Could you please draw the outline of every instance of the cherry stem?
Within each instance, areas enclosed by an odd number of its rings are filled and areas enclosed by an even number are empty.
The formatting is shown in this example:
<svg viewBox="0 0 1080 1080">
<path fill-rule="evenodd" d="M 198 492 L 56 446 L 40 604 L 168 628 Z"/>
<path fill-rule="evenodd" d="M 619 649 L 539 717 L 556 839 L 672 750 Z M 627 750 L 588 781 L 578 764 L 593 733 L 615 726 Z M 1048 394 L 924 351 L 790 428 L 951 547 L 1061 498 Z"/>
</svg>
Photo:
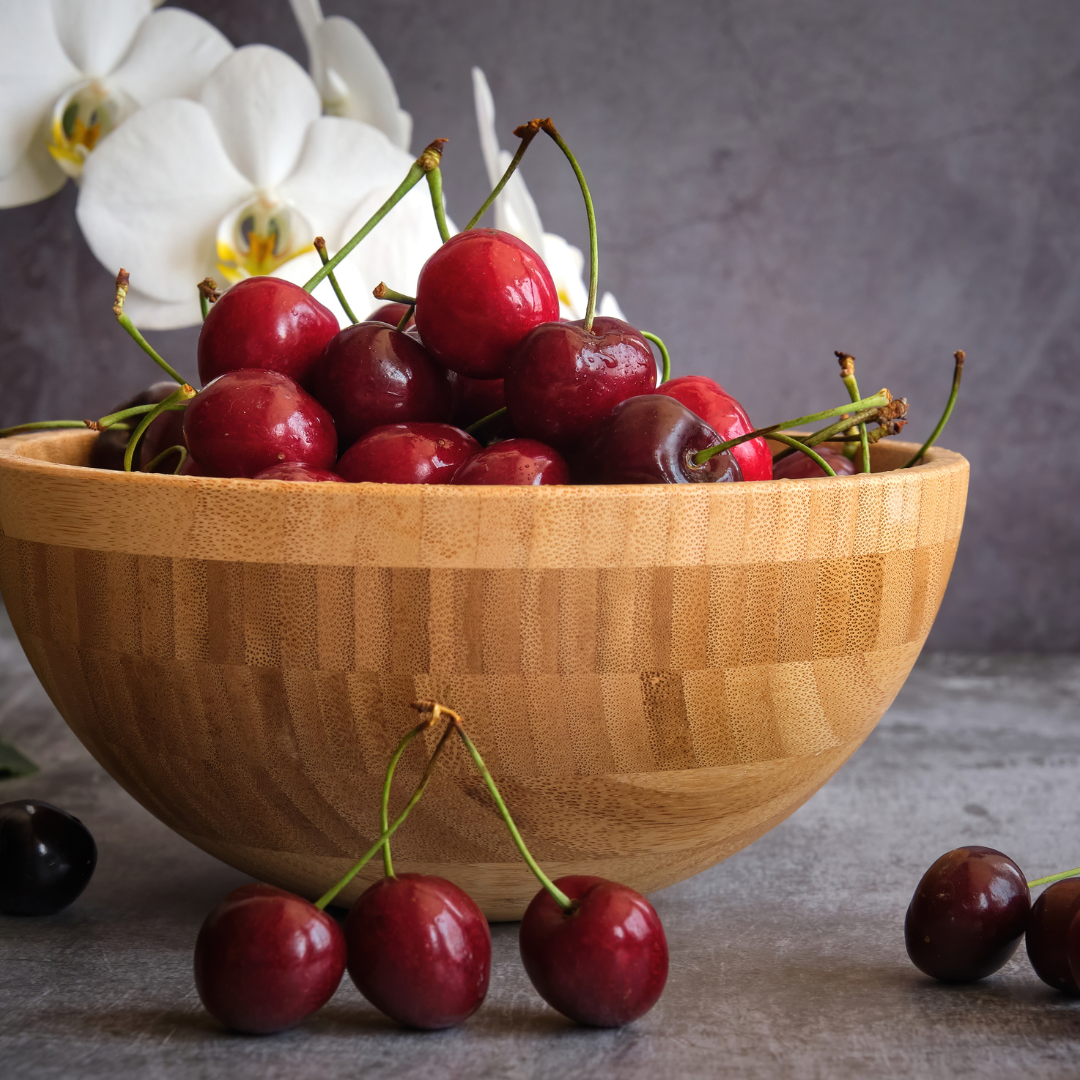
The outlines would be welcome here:
<svg viewBox="0 0 1080 1080">
<path fill-rule="evenodd" d="M 130 472 L 135 449 L 141 437 L 157 417 L 166 411 L 175 411 L 186 408 L 188 402 L 196 395 L 196 391 L 189 385 L 185 383 L 161 402 L 153 406 L 143 417 L 132 433 L 126 446 L 123 467 L 125 472 Z"/>
<path fill-rule="evenodd" d="M 908 468 L 918 464 L 939 436 L 950 416 L 956 400 L 961 380 L 965 356 L 964 350 L 957 350 L 954 354 L 955 367 L 951 391 L 941 418 L 928 439 L 902 468 Z"/>
<path fill-rule="evenodd" d="M 0 429 L 0 438 L 38 430 L 82 428 L 86 427 L 86 421 L 76 420 L 59 420 L 55 421 L 49 421 L 31 422 Z"/>
<path fill-rule="evenodd" d="M 877 417 L 880 409 L 866 409 L 852 415 L 844 414 L 839 421 L 807 436 L 800 437 L 803 444 L 809 447 L 831 440 L 836 436 L 851 429 L 853 420 L 864 423 Z M 786 450 L 774 455 L 774 462 L 790 455 L 793 450 Z M 856 437 L 861 440 L 861 436 Z"/>
<path fill-rule="evenodd" d="M 437 722 L 437 714 L 433 711 L 432 716 L 418 725 L 404 736 L 391 758 L 385 775 L 381 804 L 380 827 L 385 835 L 389 827 L 388 808 L 393 776 L 399 761 L 405 751 L 415 738 L 425 732 Z M 386 877 L 394 877 L 389 838 L 383 845 L 384 869 Z"/>
<path fill-rule="evenodd" d="M 442 185 L 441 170 L 437 167 L 429 171 L 426 175 L 437 225 L 441 238 L 444 243 L 451 238 L 446 218 Z"/>
<path fill-rule="evenodd" d="M 412 809 L 421 798 L 431 777 L 434 766 L 453 730 L 453 725 L 448 723 L 447 727 L 427 764 L 423 775 L 407 805 L 398 817 L 380 836 L 343 878 L 314 903 L 317 908 L 323 911 L 378 852 L 406 819 Z"/>
<path fill-rule="evenodd" d="M 396 328 L 400 332 L 404 332 L 409 322 L 413 317 L 415 310 L 415 303 L 408 306 L 408 309 L 399 321 Z"/>
<path fill-rule="evenodd" d="M 129 317 L 125 314 L 123 309 L 129 287 L 130 276 L 126 270 L 120 269 L 116 279 L 116 291 L 113 310 L 119 323 L 140 347 L 177 383 L 184 384 L 188 382 L 151 347 Z"/>
<path fill-rule="evenodd" d="M 117 422 L 137 416 L 142 416 L 157 407 L 151 404 L 131 407 L 105 416 L 95 421 L 90 420 L 82 421 L 84 425 L 92 430 L 103 431 L 114 426 L 119 426 Z"/>
<path fill-rule="evenodd" d="M 805 443 L 785 434 L 775 433 L 769 438 L 783 443 L 792 448 L 791 452 L 798 451 L 804 454 L 812 460 L 829 476 L 835 477 L 836 473 L 828 463 L 815 451 Z"/>
<path fill-rule="evenodd" d="M 168 455 L 174 452 L 179 452 L 179 459 L 172 475 L 178 475 L 188 455 L 188 449 L 182 444 L 177 444 L 163 450 L 142 467 L 140 471 L 145 472 L 152 472 L 156 466 L 162 462 Z"/>
<path fill-rule="evenodd" d="M 856 401 L 861 397 L 854 372 L 854 357 L 836 350 L 834 354 L 839 360 L 842 379 L 852 401 Z M 857 424 L 858 433 L 861 445 L 861 472 L 870 473 L 869 443 L 867 436 L 866 423 Z M 844 448 L 845 456 L 853 460 L 858 449 L 854 445 Z"/>
<path fill-rule="evenodd" d="M 333 271 L 329 271 L 327 275 L 333 290 L 346 316 L 353 325 L 357 324 L 358 320 L 347 301 Z M 314 239 L 313 244 L 324 266 L 328 265 L 329 259 L 326 247 L 325 238 L 318 236 Z"/>
<path fill-rule="evenodd" d="M 204 322 L 207 317 L 210 305 L 214 303 L 220 298 L 221 294 L 214 279 L 207 277 L 199 283 L 197 287 L 199 293 L 202 318 Z"/>
<path fill-rule="evenodd" d="M 1028 888 L 1033 888 L 1080 875 L 1080 867 L 1027 882 Z"/>
<path fill-rule="evenodd" d="M 416 298 L 399 292 L 388 287 L 384 282 L 380 282 L 373 291 L 373 296 L 377 299 L 406 304 L 410 306 L 415 306 L 416 302 Z"/>
<path fill-rule="evenodd" d="M 484 203 L 465 227 L 464 231 L 468 231 L 475 227 L 500 194 L 517 168 L 529 145 L 538 132 L 540 124 L 538 120 L 534 120 L 516 129 L 514 134 L 519 136 L 521 141 L 515 154 L 504 173 Z"/>
<path fill-rule="evenodd" d="M 775 432 L 795 428 L 806 424 L 841 415 L 851 407 L 845 405 L 754 430 L 698 452 L 691 460 L 696 465 L 702 465 L 715 455 L 742 443 L 760 437 L 770 437 Z M 883 389 L 876 395 L 854 402 L 859 409 L 877 409 L 890 403 L 892 396 L 887 389 Z M 850 419 L 846 419 L 839 429 L 850 426 Z"/>
<path fill-rule="evenodd" d="M 490 423 L 506 415 L 508 410 L 505 406 L 498 409 L 476 421 L 465 429 L 466 433 L 473 435 L 484 428 Z"/>
<path fill-rule="evenodd" d="M 555 128 L 552 122 L 549 118 L 538 122 L 540 127 L 555 141 L 570 163 L 576 175 L 584 198 L 588 221 L 590 244 L 590 271 L 588 301 L 584 321 L 584 327 L 587 332 L 591 332 L 595 312 L 598 281 L 598 244 L 595 214 L 590 192 L 578 162 L 561 136 Z"/>
<path fill-rule="evenodd" d="M 398 187 L 363 226 L 346 243 L 302 288 L 309 293 L 341 263 L 344 259 L 383 219 L 393 208 L 425 175 L 440 164 L 442 149 L 447 139 L 435 139 L 424 151 L 411 167 L 405 178 Z"/>
<path fill-rule="evenodd" d="M 671 368 L 670 355 L 666 346 L 660 337 L 649 332 L 645 331 L 640 331 L 641 335 L 657 346 L 660 351 L 662 359 L 662 376 L 658 385 L 662 384 L 670 379 Z"/>
</svg>

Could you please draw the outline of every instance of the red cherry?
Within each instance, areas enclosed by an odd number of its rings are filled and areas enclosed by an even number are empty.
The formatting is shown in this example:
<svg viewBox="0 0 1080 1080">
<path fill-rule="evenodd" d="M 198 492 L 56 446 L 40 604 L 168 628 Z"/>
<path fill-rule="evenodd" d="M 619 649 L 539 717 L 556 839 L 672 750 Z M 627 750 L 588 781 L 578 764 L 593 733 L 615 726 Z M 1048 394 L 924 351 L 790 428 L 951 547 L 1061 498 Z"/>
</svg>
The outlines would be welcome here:
<svg viewBox="0 0 1080 1080">
<path fill-rule="evenodd" d="M 1031 908 L 1025 934 L 1025 943 L 1031 965 L 1040 979 L 1056 989 L 1075 995 L 1080 993 L 1080 983 L 1069 961 L 1069 940 L 1070 928 L 1080 908 L 1080 877 L 1061 880 L 1050 885 L 1039 897 Z"/>
<path fill-rule="evenodd" d="M 122 470 L 126 449 L 132 430 L 109 429 L 100 433 L 91 448 L 89 465 L 94 468 Z M 178 418 L 182 426 L 183 412 L 167 412 L 154 420 L 141 439 L 138 452 L 132 467 L 138 468 L 167 446 L 183 441 L 182 436 L 171 443 L 162 442 L 152 454 L 144 456 L 147 443 L 157 437 L 171 420 Z M 110 409 L 110 413 L 141 405 L 159 403 L 179 388 L 179 384 L 171 380 L 164 380 L 153 384 L 127 400 Z M 172 471 L 176 465 L 176 459 L 163 463 L 160 471 Z M 134 426 L 142 418 L 137 416 L 130 423 Z"/>
<path fill-rule="evenodd" d="M 452 483 L 456 485 L 544 485 L 569 483 L 569 468 L 565 460 L 557 451 L 535 440 L 514 438 L 496 443 L 472 455 L 455 474 Z"/>
<path fill-rule="evenodd" d="M 432 360 L 424 348 L 411 337 L 386 323 L 367 321 L 346 328 L 333 338 L 314 367 L 309 380 L 313 396 L 328 408 L 336 424 L 340 447 L 348 447 L 373 427 L 394 423 L 416 421 L 440 422 L 449 420 L 452 407 L 452 392 L 447 371 Z"/>
<path fill-rule="evenodd" d="M 253 368 L 277 371 L 301 383 L 305 382 L 309 371 L 326 345 L 340 330 L 334 314 L 299 286 L 279 278 L 253 277 L 237 282 L 212 306 L 200 331 L 198 346 L 198 369 L 203 385 L 230 371 Z"/>
<path fill-rule="evenodd" d="M 601 421 L 621 402 L 633 396 L 652 393 L 656 384 L 656 363 L 647 341 L 628 323 L 609 317 L 596 317 L 591 332 L 585 330 L 583 322 L 548 322 L 536 328 L 521 342 L 505 375 L 505 402 L 518 435 L 538 439 L 561 450 L 570 449 L 593 435 Z"/>
<path fill-rule="evenodd" d="M 417 285 L 415 318 L 419 334 L 432 356 L 446 367 L 474 378 L 501 378 L 516 346 L 532 328 L 559 317 L 559 302 L 556 287 L 546 266 L 534 250 L 513 235 L 493 229 L 478 228 L 457 234 L 435 251 L 423 266 Z"/>
<path fill-rule="evenodd" d="M 282 461 L 303 461 L 318 468 L 331 468 L 336 458 L 337 439 L 332 417 L 319 403 L 287 376 L 269 370 L 243 369 L 220 376 L 198 393 L 186 409 L 184 429 L 189 449 L 207 475 L 226 477 L 251 477 Z"/>
<path fill-rule="evenodd" d="M 396 327 L 400 322 L 403 316 L 409 311 L 410 305 L 393 302 L 382 305 L 367 316 L 365 321 L 374 322 L 382 322 L 390 324 Z M 414 327 L 414 318 L 410 317 L 406 325 L 406 329 Z"/>
<path fill-rule="evenodd" d="M 453 883 L 437 877 L 415 874 L 401 874 L 381 879 L 366 890 L 351 909 L 345 924 L 349 976 L 366 999 L 387 1015 L 403 1024 L 422 1029 L 440 1029 L 460 1024 L 479 1008 L 488 992 L 491 958 L 491 934 L 485 917 L 469 896 Z"/>
<path fill-rule="evenodd" d="M 412 422 L 378 427 L 369 432 L 349 448 L 338 463 L 336 471 L 346 480 L 352 482 L 415 483 L 450 483 L 458 469 L 469 457 L 480 449 L 479 443 L 465 432 L 448 424 Z"/>
<path fill-rule="evenodd" d="M 262 883 L 236 889 L 207 917 L 199 933 L 195 950 L 195 982 L 204 1007 L 219 1021 L 232 1029 L 253 1034 L 268 1034 L 291 1028 L 329 1001 L 341 981 L 346 962 L 345 937 L 332 918 L 301 897 Z"/>
<path fill-rule="evenodd" d="M 452 421 L 457 427 L 465 428 L 505 406 L 504 379 L 475 379 L 451 373 L 453 377 L 454 407 Z M 490 432 L 486 430 L 485 435 L 490 436 Z"/>
<path fill-rule="evenodd" d="M 827 475 L 811 458 L 799 451 L 797 451 L 773 465 L 774 479 L 788 479 L 818 477 Z M 812 447 L 833 469 L 837 476 L 855 474 L 855 464 L 840 451 L 829 447 L 820 446 Z"/>
<path fill-rule="evenodd" d="M 672 379 L 657 388 L 656 393 L 668 395 L 680 401 L 708 423 L 724 441 L 746 434 L 754 429 L 743 407 L 714 380 L 703 376 L 690 375 Z M 773 480 L 772 454 L 764 437 L 733 446 L 731 453 L 739 463 L 745 481 Z"/>
<path fill-rule="evenodd" d="M 315 467 L 304 462 L 294 461 L 290 461 L 277 464 L 257 474 L 253 479 L 260 480 L 276 480 L 306 482 L 344 482 L 342 477 L 332 471 Z"/>
<path fill-rule="evenodd" d="M 579 1023 L 600 1027 L 617 1027 L 639 1018 L 657 1003 L 668 975 L 668 948 L 662 924 L 650 901 L 630 888 L 598 877 L 571 874 L 554 882 L 575 904 L 565 912 L 544 889 L 531 902 L 521 922 L 519 942 L 524 968 L 537 991 L 553 1008 Z"/>
<path fill-rule="evenodd" d="M 207 475 L 199 466 L 193 457 L 189 453 L 179 471 L 179 475 L 203 477 Z"/>
</svg>

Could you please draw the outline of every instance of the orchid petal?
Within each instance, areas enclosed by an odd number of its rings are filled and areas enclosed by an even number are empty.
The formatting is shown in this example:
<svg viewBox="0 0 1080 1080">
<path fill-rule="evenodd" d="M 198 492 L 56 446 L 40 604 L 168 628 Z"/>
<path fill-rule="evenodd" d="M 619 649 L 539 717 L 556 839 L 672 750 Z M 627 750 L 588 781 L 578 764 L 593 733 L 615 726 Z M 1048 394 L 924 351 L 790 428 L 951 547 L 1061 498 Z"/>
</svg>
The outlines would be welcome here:
<svg viewBox="0 0 1080 1080">
<path fill-rule="evenodd" d="M 167 9 L 152 14 L 141 25 L 127 57 L 109 78 L 109 82 L 118 86 L 142 106 L 166 97 L 194 97 L 211 72 L 233 51 L 231 44 L 217 29 L 200 17 L 180 9 Z"/>
<path fill-rule="evenodd" d="M 48 197 L 60 189 L 68 178 L 53 159 L 48 150 L 43 130 L 38 138 L 32 141 L 29 149 L 17 163 L 13 171 L 0 178 L 0 208 L 10 208 L 36 202 Z"/>
<path fill-rule="evenodd" d="M 383 302 L 376 299 L 356 268 L 347 259 L 336 268 L 335 277 L 356 317 L 361 320 Z M 321 265 L 321 261 L 317 253 L 311 251 L 302 254 L 281 265 L 272 275 L 302 285 L 314 275 Z M 337 318 L 340 326 L 344 327 L 352 324 L 337 299 L 329 279 L 325 277 L 312 292 L 312 296 L 332 311 Z"/>
<path fill-rule="evenodd" d="M 213 269 L 216 230 L 224 215 L 252 193 L 251 185 L 234 167 L 224 149 L 207 108 L 186 99 L 168 99 L 143 108 L 112 133 L 86 161 L 76 215 L 85 237 L 98 259 L 109 268 L 127 267 L 138 288 L 149 297 L 160 301 L 187 302 L 196 283 Z"/>
<path fill-rule="evenodd" d="M 309 60 L 309 70 L 317 86 L 322 89 L 325 74 L 325 70 L 317 37 L 318 28 L 324 20 L 319 0 L 289 0 L 308 52 Z"/>
<path fill-rule="evenodd" d="M 579 319 L 584 317 L 588 300 L 588 291 L 582 280 L 584 257 L 581 251 L 556 234 L 544 233 L 541 251 L 543 259 L 551 274 L 558 293 L 563 317 Z"/>
<path fill-rule="evenodd" d="M 273 188 L 292 172 L 300 156 L 308 126 L 322 113 L 319 94 L 308 74 L 288 55 L 269 46 L 253 45 L 238 49 L 220 64 L 207 80 L 199 96 L 220 136 L 220 141 L 236 168 L 258 188 Z"/>
<path fill-rule="evenodd" d="M 131 285 L 125 303 L 125 312 L 137 326 L 145 330 L 156 330 L 173 329 L 196 325 L 201 322 L 201 308 L 196 287 L 192 286 L 190 299 L 172 302 L 157 300 L 141 292 L 135 287 Z M 179 365 L 182 372 L 184 365 Z"/>
<path fill-rule="evenodd" d="M 113 70 L 129 50 L 141 23 L 153 10 L 149 0 L 52 0 L 52 8 L 60 41 L 71 60 L 86 77 L 103 78 Z M 41 3 L 41 0 L 30 0 L 31 5 Z"/>
<path fill-rule="evenodd" d="M 602 316 L 616 318 L 624 322 L 628 321 L 616 299 L 611 292 L 605 292 L 600 302 L 598 312 Z"/>
</svg>

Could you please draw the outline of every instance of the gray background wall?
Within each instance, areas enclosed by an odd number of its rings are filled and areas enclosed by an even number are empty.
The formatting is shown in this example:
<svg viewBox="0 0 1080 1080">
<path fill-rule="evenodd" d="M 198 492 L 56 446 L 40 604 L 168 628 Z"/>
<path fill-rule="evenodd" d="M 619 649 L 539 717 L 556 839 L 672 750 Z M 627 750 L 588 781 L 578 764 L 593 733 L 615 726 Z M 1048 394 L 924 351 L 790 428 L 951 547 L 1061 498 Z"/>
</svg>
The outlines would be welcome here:
<svg viewBox="0 0 1080 1080">
<path fill-rule="evenodd" d="M 552 115 L 579 156 L 599 207 L 602 287 L 614 291 L 631 321 L 666 337 L 679 373 L 701 372 L 722 380 L 760 424 L 842 399 L 832 349 L 854 353 L 864 389 L 886 386 L 912 400 L 912 438 L 926 435 L 940 411 L 950 382 L 952 349 L 964 347 L 969 357 L 961 402 L 942 442 L 971 458 L 972 482 L 964 540 L 930 646 L 963 650 L 1076 650 L 1079 646 L 1080 455 L 1074 445 L 1080 372 L 1080 19 L 1071 0 L 744 1 L 545 0 L 528 5 L 494 0 L 324 0 L 324 11 L 354 17 L 380 50 L 415 121 L 414 150 L 436 135 L 451 139 L 443 167 L 451 213 L 466 221 L 486 190 L 472 110 L 470 66 L 486 69 L 504 130 L 532 116 Z M 45 204 L 0 212 L 0 424 L 54 416 L 97 415 L 153 374 L 110 318 L 112 275 L 89 254 L 74 222 L 71 185 Z M 305 58 L 286 0 L 183 0 L 239 44 L 262 41 Z M 524 169 L 546 227 L 586 246 L 584 215 L 574 179 L 553 147 L 537 142 Z M 157 334 L 154 341 L 178 360 L 194 354 L 195 330 Z"/>
</svg>

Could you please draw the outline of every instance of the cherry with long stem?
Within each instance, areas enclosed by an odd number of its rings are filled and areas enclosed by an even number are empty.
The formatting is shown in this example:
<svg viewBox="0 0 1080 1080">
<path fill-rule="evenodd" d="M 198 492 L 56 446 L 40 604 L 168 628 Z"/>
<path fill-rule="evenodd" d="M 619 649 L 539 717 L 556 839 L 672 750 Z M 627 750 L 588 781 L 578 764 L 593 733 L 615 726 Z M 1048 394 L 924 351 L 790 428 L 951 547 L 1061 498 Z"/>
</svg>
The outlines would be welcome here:
<svg viewBox="0 0 1080 1080">
<path fill-rule="evenodd" d="M 359 321 L 348 303 L 332 269 L 327 275 L 333 290 L 347 318 L 355 325 Z M 325 239 L 318 235 L 314 240 L 313 244 L 324 267 L 329 263 L 329 256 L 327 251 Z"/>
<path fill-rule="evenodd" d="M 938 423 L 929 437 L 920 448 L 902 468 L 908 468 L 917 465 L 939 437 L 951 414 L 958 394 L 966 353 L 962 350 L 957 350 L 954 354 L 954 374 L 951 390 L 943 413 Z"/>
<path fill-rule="evenodd" d="M 443 243 L 451 238 L 446 218 L 443 194 L 441 170 L 437 167 L 428 172 L 426 176 L 437 226 Z"/>
<path fill-rule="evenodd" d="M 834 352 L 839 361 L 841 370 L 841 377 L 852 401 L 857 401 L 861 396 L 854 372 L 854 356 L 838 351 Z M 869 443 L 867 436 L 866 422 L 856 425 L 861 445 L 861 472 L 870 473 Z M 844 451 L 845 456 L 853 459 L 857 451 L 854 446 L 845 446 Z"/>
<path fill-rule="evenodd" d="M 181 384 L 188 382 L 171 365 L 154 350 L 124 311 L 124 306 L 130 283 L 130 276 L 126 270 L 121 268 L 116 279 L 116 289 L 113 310 L 118 322 L 132 338 L 172 379 Z"/>
<path fill-rule="evenodd" d="M 150 425 L 158 416 L 167 411 L 178 411 L 186 407 L 188 402 L 196 396 L 196 391 L 189 385 L 185 383 L 161 402 L 153 406 L 143 417 L 130 436 L 124 455 L 124 471 L 130 473 L 134 452 L 140 439 Z"/>
<path fill-rule="evenodd" d="M 468 231 L 475 227 L 502 191 L 516 170 L 529 145 L 540 129 L 540 122 L 535 119 L 526 124 L 519 126 L 514 132 L 521 140 L 519 147 L 504 173 L 483 204 L 462 231 Z"/>
<path fill-rule="evenodd" d="M 665 383 L 671 378 L 671 364 L 669 352 L 665 344 L 659 336 L 646 331 L 640 331 L 641 335 L 649 341 L 656 345 L 661 354 L 662 360 L 662 370 L 660 379 L 658 385 Z"/>
<path fill-rule="evenodd" d="M 807 446 L 812 447 L 824 442 L 839 438 L 847 439 L 843 434 L 851 429 L 853 419 L 858 423 L 878 419 L 882 411 L 880 408 L 862 410 L 854 414 L 842 413 L 840 420 L 807 436 L 801 438 L 801 442 Z M 788 449 L 774 455 L 774 462 L 778 462 L 795 451 Z M 857 440 L 861 441 L 861 436 L 854 436 Z"/>
</svg>

